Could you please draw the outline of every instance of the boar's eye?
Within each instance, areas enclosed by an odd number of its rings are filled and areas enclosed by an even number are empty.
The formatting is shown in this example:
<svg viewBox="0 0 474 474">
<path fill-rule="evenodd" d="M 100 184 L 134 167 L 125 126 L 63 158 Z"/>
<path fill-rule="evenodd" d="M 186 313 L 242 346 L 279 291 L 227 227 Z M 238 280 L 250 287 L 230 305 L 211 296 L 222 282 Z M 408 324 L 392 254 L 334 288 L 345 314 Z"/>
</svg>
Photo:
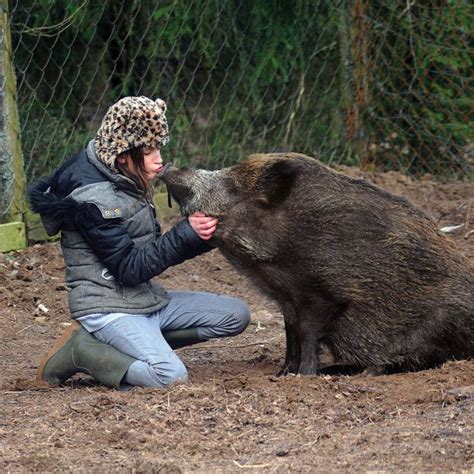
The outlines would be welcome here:
<svg viewBox="0 0 474 474">
<path fill-rule="evenodd" d="M 266 206 L 270 204 L 270 203 L 269 199 L 266 196 L 260 195 L 258 197 L 257 195 L 256 202 L 259 204 L 263 206 Z"/>
<path fill-rule="evenodd" d="M 239 191 L 237 186 L 233 178 L 229 176 L 225 176 L 222 181 L 222 185 L 229 194 L 234 195 L 238 195 Z"/>
</svg>

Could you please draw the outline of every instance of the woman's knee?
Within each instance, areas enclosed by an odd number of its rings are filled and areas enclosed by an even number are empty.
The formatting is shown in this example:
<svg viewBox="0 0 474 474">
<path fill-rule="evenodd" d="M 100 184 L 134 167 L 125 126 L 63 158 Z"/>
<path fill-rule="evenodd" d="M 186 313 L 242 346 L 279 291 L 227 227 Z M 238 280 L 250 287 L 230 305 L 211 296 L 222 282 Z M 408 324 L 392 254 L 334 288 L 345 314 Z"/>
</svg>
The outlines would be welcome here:
<svg viewBox="0 0 474 474">
<path fill-rule="evenodd" d="M 245 330 L 249 324 L 251 319 L 250 310 L 248 306 L 244 301 L 234 297 L 232 316 L 234 321 L 233 327 L 233 331 L 235 335 L 239 334 Z"/>
<path fill-rule="evenodd" d="M 152 364 L 153 371 L 161 386 L 166 387 L 174 383 L 179 383 L 177 382 L 186 383 L 188 380 L 188 373 L 186 368 L 183 362 L 173 353 L 174 357 L 170 357 L 167 361 L 161 361 L 158 363 Z"/>
</svg>

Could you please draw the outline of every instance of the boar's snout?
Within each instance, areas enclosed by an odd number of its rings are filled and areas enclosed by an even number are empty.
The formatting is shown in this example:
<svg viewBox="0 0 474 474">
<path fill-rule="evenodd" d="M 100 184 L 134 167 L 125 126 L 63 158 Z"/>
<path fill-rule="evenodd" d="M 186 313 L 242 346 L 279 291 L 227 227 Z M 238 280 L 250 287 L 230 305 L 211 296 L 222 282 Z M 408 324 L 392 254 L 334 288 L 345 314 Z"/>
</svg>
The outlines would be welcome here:
<svg viewBox="0 0 474 474">
<path fill-rule="evenodd" d="M 182 215 L 189 215 L 198 211 L 210 216 L 217 217 L 221 217 L 238 200 L 240 195 L 235 186 L 232 177 L 228 175 L 228 169 L 217 170 L 213 171 L 200 169 L 189 169 L 183 168 L 179 169 L 171 166 L 164 170 L 160 177 L 165 183 L 170 194 L 180 204 Z"/>
<path fill-rule="evenodd" d="M 187 202 L 191 199 L 193 194 L 191 188 L 189 176 L 185 175 L 190 173 L 185 170 L 179 169 L 172 165 L 167 165 L 161 173 L 159 177 L 166 185 L 169 194 L 173 197 L 183 210 L 183 208 Z"/>
<path fill-rule="evenodd" d="M 167 163 L 169 164 L 166 164 L 158 175 L 159 178 L 166 183 L 169 181 L 173 174 L 180 170 L 171 163 Z"/>
</svg>

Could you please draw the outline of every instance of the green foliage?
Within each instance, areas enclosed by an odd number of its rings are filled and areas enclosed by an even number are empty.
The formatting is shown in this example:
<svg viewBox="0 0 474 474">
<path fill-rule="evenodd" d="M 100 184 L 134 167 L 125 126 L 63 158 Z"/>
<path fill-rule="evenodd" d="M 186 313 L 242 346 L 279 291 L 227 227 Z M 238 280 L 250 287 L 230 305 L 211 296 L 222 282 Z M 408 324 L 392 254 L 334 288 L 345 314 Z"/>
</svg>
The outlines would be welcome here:
<svg viewBox="0 0 474 474">
<path fill-rule="evenodd" d="M 468 33 L 474 28 L 471 2 L 460 1 L 455 2 L 439 2 L 430 6 L 422 2 L 415 3 L 403 10 L 389 3 L 382 5 L 378 2 L 374 3 L 370 14 L 380 20 L 378 28 L 371 33 L 373 43 L 381 45 L 373 59 L 374 64 L 380 63 L 381 58 L 390 58 L 386 68 L 374 69 L 372 75 L 372 117 L 367 120 L 366 125 L 374 144 L 382 133 L 385 138 L 395 133 L 400 144 L 399 149 L 408 149 L 409 153 L 396 155 L 401 167 L 410 171 L 429 172 L 436 174 L 468 174 L 472 165 L 464 151 L 474 139 L 470 116 L 474 100 L 472 96 L 473 80 L 472 76 L 473 62 Z M 389 119 L 382 123 L 378 118 L 382 116 Z M 378 159 L 383 161 L 386 154 L 382 153 Z"/>
<path fill-rule="evenodd" d="M 398 2 L 356 0 L 349 2 L 270 0 L 204 0 L 200 2 L 142 0 L 95 2 L 88 0 L 23 0 L 11 4 L 23 142 L 29 179 L 46 173 L 92 137 L 107 107 L 122 96 L 142 94 L 166 99 L 172 139 L 164 157 L 181 164 L 203 165 L 212 168 L 236 162 L 248 153 L 280 149 L 318 155 L 327 162 L 353 164 L 369 161 L 383 167 L 439 173 L 466 172 L 467 162 L 461 157 L 473 134 L 466 117 L 472 108 L 471 59 L 467 42 L 474 20 L 467 1 L 441 2 L 444 7 L 426 7 L 423 2 Z M 361 90 L 368 85 L 368 94 L 361 98 Z M 362 17 L 357 13 L 361 7 L 366 12 Z"/>
</svg>

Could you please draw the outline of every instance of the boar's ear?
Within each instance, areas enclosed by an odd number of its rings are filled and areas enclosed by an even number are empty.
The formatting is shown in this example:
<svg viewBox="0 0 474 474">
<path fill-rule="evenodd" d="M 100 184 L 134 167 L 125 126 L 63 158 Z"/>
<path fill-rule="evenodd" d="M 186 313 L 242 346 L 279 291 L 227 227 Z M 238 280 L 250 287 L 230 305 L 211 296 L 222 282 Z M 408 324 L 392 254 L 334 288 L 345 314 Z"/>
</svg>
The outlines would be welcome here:
<svg viewBox="0 0 474 474">
<path fill-rule="evenodd" d="M 298 162 L 287 160 L 281 160 L 273 163 L 263 169 L 261 174 L 257 180 L 255 187 L 257 194 L 257 202 L 264 205 L 276 205 L 285 200 L 291 190 L 300 167 Z"/>
</svg>

